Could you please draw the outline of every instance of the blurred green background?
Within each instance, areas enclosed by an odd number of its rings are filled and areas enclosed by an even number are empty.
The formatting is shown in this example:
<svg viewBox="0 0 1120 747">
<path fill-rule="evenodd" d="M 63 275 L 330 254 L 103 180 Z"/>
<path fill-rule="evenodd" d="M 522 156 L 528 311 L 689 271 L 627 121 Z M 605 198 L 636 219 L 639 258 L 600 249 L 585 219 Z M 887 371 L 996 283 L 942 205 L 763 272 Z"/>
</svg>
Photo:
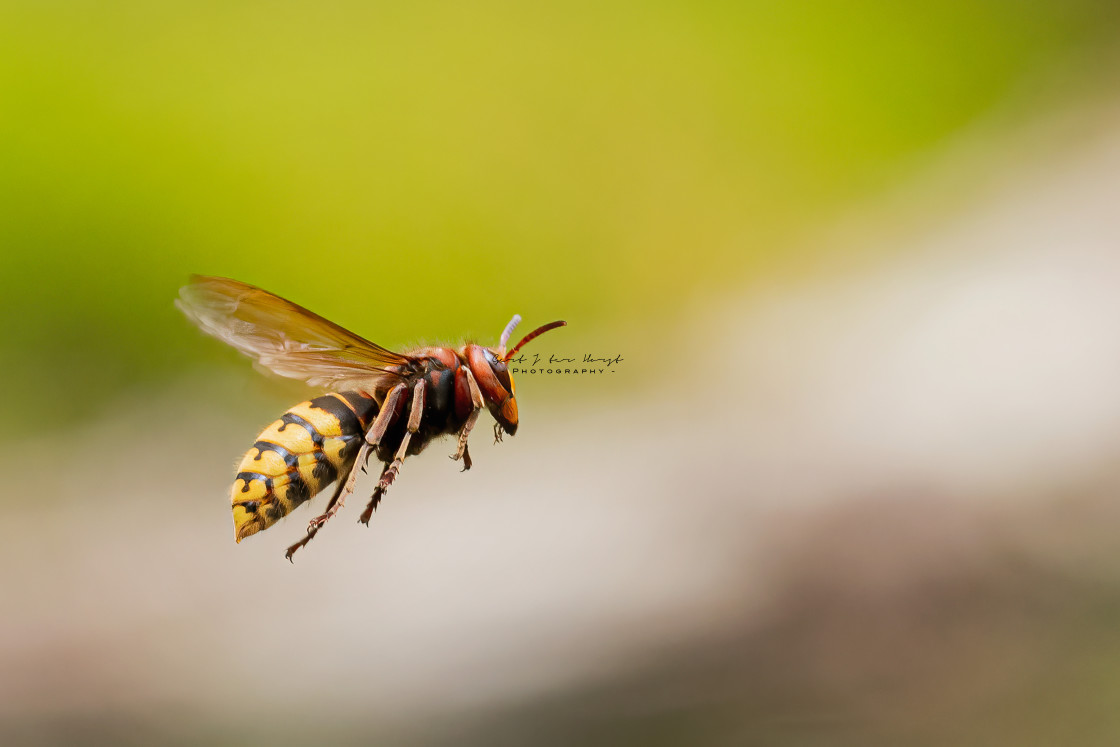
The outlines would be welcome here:
<svg viewBox="0 0 1120 747">
<path fill-rule="evenodd" d="M 1120 6 L 1113 0 L 732 3 L 0 2 L 0 385 L 7 394 L 0 503 L 0 742 L 7 744 L 520 744 L 997 745 L 1116 745 L 1118 684 L 1120 376 L 1120 139 Z M 259 375 L 238 354 L 195 330 L 171 305 L 190 273 L 230 276 L 276 292 L 390 348 L 469 338 L 492 343 L 514 311 L 531 326 L 562 317 L 570 323 L 530 352 L 624 357 L 611 376 L 518 378 L 522 430 L 497 448 L 481 426 L 471 442 L 476 467 L 459 475 L 443 442 L 408 463 L 368 530 L 351 504 L 290 567 L 282 550 L 301 536 L 310 508 L 240 546 L 232 542 L 227 494 L 236 462 L 260 428 L 309 391 Z"/>
<path fill-rule="evenodd" d="M 959 130 L 1003 107 L 1018 113 L 1096 85 L 1101 56 L 1117 40 L 1117 5 L 1109 0 L 955 1 L 915 4 L 883 2 L 587 3 L 4 2 L 0 8 L 0 293 L 0 384 L 19 395 L 11 406 L 55 409 L 32 429 L 102 411 L 107 400 L 229 354 L 189 330 L 170 303 L 189 272 L 233 276 L 284 295 L 389 346 L 425 339 L 493 338 L 515 310 L 530 322 L 569 318 L 572 352 L 609 346 L 644 356 L 665 342 L 665 327 L 692 300 L 812 269 L 819 257 L 796 240 L 844 206 L 891 186 Z"/>
</svg>

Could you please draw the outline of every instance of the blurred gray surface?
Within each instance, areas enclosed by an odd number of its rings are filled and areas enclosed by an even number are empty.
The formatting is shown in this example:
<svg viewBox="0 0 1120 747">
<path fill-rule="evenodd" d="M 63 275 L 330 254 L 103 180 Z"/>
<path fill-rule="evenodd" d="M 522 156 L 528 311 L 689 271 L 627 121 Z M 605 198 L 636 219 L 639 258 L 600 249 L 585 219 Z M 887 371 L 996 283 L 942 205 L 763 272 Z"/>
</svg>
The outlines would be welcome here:
<svg viewBox="0 0 1120 747">
<path fill-rule="evenodd" d="M 309 509 L 237 547 L 226 499 L 232 467 L 262 424 L 241 422 L 189 381 L 172 398 L 139 396 L 66 437 L 12 445 L 3 457 L 7 490 L 24 499 L 2 503 L 5 539 L 0 548 L 0 727 L 21 741 L 301 743 L 306 741 L 477 744 L 1113 744 L 1120 735 L 1113 694 L 1120 691 L 1116 463 L 1120 437 L 1120 138 L 1104 134 L 1035 167 L 1029 159 L 968 210 L 913 235 L 914 252 L 751 300 L 717 300 L 681 325 L 693 330 L 689 348 L 666 363 L 663 381 L 613 400 L 536 406 L 531 377 L 518 380 L 524 423 L 517 437 L 491 447 L 485 427 L 475 433 L 475 469 L 459 475 L 448 441 L 409 461 L 368 529 L 355 523 L 362 505 L 351 505 L 288 565 L 282 550 L 302 534 Z"/>
</svg>

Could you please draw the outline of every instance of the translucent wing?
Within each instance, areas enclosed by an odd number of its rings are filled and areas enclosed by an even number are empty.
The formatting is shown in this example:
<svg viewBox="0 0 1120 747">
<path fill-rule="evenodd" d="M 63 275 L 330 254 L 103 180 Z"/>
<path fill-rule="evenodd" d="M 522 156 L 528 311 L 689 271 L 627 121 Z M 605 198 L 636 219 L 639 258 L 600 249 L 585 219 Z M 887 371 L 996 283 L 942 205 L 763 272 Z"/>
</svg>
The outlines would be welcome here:
<svg viewBox="0 0 1120 747">
<path fill-rule="evenodd" d="M 331 322 L 296 304 L 248 284 L 226 278 L 192 276 L 190 283 L 182 288 L 176 306 L 205 332 L 225 342 L 254 359 L 259 365 L 281 376 L 303 380 L 312 385 L 338 388 L 369 381 L 377 376 L 394 373 L 385 367 L 410 364 L 412 358 L 385 349 Z"/>
</svg>

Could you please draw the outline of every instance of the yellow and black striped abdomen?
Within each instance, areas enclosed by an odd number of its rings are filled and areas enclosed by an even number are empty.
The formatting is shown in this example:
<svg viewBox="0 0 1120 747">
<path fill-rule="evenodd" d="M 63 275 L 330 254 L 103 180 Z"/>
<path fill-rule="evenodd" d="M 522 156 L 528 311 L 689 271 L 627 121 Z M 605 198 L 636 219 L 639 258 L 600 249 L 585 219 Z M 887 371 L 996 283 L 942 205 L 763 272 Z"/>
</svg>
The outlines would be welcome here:
<svg viewBox="0 0 1120 747">
<path fill-rule="evenodd" d="M 262 432 L 240 464 L 231 492 L 236 541 L 266 529 L 337 479 L 345 479 L 365 432 L 376 416 L 379 408 L 373 399 L 357 392 L 329 393 L 294 406 Z"/>
</svg>

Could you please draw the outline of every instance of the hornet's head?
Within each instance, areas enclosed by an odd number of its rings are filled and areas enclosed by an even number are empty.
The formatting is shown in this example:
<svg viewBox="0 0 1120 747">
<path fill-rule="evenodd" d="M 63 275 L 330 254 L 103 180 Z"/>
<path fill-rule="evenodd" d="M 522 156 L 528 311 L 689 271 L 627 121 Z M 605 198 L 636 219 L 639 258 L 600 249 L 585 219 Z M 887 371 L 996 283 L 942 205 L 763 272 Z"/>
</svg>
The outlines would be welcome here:
<svg viewBox="0 0 1120 747">
<path fill-rule="evenodd" d="M 477 345 L 467 345 L 463 351 L 488 409 L 502 430 L 511 435 L 515 435 L 518 425 L 518 411 L 515 396 L 515 387 L 507 365 L 509 360 L 527 343 L 544 332 L 566 325 L 565 321 L 557 321 L 542 326 L 527 335 L 507 354 L 506 346 L 513 331 L 521 320 L 521 316 L 515 315 L 502 333 L 498 348 L 488 348 Z"/>
</svg>

